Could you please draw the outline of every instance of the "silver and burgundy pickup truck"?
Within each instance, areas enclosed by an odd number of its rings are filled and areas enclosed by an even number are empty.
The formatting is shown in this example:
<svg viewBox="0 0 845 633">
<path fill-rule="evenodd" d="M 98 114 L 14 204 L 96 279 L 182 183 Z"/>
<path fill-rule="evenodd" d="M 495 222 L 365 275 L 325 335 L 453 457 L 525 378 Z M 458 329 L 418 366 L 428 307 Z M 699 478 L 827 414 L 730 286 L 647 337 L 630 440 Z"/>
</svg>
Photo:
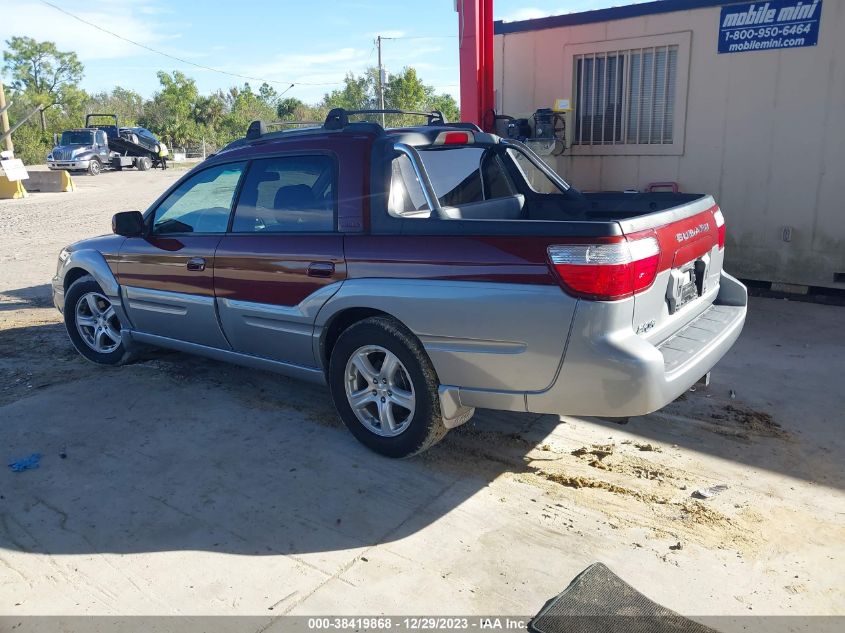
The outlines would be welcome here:
<svg viewBox="0 0 845 633">
<path fill-rule="evenodd" d="M 726 232 L 724 216 L 710 195 L 663 193 L 581 193 L 569 185 L 523 144 L 486 133 L 470 123 L 447 124 L 439 113 L 430 113 L 426 125 L 392 129 L 349 117 L 373 112 L 332 111 L 322 126 L 273 132 L 255 121 L 245 135 L 186 174 L 143 213 L 132 211 L 113 216 L 113 234 L 83 241 L 62 249 L 53 283 L 54 298 L 75 348 L 90 361 L 113 365 L 127 362 L 140 344 L 164 347 L 328 384 L 336 408 L 348 428 L 366 447 L 397 458 L 425 450 L 472 416 L 476 407 L 528 412 L 611 417 L 642 415 L 665 406 L 704 376 L 734 343 L 744 323 L 747 301 L 746 287 L 722 270 Z"/>
</svg>

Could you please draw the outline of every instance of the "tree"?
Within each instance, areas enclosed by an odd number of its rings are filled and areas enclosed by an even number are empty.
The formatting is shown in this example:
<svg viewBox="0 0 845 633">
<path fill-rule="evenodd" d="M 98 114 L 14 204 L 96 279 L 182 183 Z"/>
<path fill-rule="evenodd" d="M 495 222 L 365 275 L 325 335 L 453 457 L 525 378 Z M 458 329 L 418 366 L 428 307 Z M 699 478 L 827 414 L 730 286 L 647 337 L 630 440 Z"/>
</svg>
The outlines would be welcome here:
<svg viewBox="0 0 845 633">
<path fill-rule="evenodd" d="M 248 82 L 241 87 L 233 86 L 225 93 L 221 93 L 221 98 L 225 108 L 225 113 L 213 132 L 216 142 L 225 143 L 244 136 L 249 125 L 252 121 L 260 119 L 267 121 L 274 120 L 276 113 L 276 107 L 267 103 L 260 93 L 255 93 Z M 265 90 L 265 96 L 269 94 Z"/>
<path fill-rule="evenodd" d="M 103 92 L 92 95 L 86 106 L 87 113 L 116 113 L 121 124 L 128 127 L 137 125 L 143 117 L 144 103 L 143 97 L 135 91 L 117 86 L 110 93 Z"/>
<path fill-rule="evenodd" d="M 258 96 L 267 106 L 274 110 L 275 110 L 279 101 L 279 96 L 276 90 L 265 81 L 259 88 Z"/>
<path fill-rule="evenodd" d="M 4 69 L 12 78 L 11 86 L 13 90 L 23 93 L 30 102 L 41 107 L 40 118 L 42 132 L 46 132 L 47 126 L 45 110 L 57 105 L 64 105 L 68 100 L 79 96 L 80 92 L 76 86 L 82 80 L 84 68 L 74 52 L 59 52 L 54 42 L 39 42 L 29 37 L 13 37 L 6 41 L 8 50 L 3 52 Z"/>
<path fill-rule="evenodd" d="M 350 110 L 375 108 L 376 102 L 376 83 L 375 79 L 378 69 L 368 68 L 362 76 L 356 77 L 353 72 L 348 73 L 344 79 L 344 87 L 328 93 L 324 96 L 323 105 L 328 108 L 334 108 L 339 107 Z"/>
<path fill-rule="evenodd" d="M 206 97 L 201 96 L 197 100 L 194 107 L 194 117 L 197 123 L 213 128 L 217 128 L 226 111 L 226 105 L 222 94 L 217 93 Z"/>
<path fill-rule="evenodd" d="M 294 119 L 299 118 L 299 113 L 306 111 L 307 107 L 302 101 L 294 97 L 289 97 L 279 100 L 276 109 L 276 114 L 279 119 Z"/>
<path fill-rule="evenodd" d="M 162 87 L 154 96 L 152 100 L 145 103 L 142 124 L 170 141 L 172 146 L 184 145 L 196 138 L 196 123 L 194 115 L 199 94 L 195 81 L 179 71 L 175 71 L 171 74 L 159 70 L 157 76 Z"/>
<path fill-rule="evenodd" d="M 429 95 L 425 109 L 430 110 L 438 110 L 442 112 L 447 121 L 451 122 L 460 121 L 460 110 L 458 105 L 453 96 L 449 94 L 444 94 L 440 95 Z"/>
<path fill-rule="evenodd" d="M 402 73 L 390 77 L 385 87 L 385 106 L 392 109 L 419 110 L 425 107 L 428 98 L 433 89 L 425 85 L 419 78 L 414 68 L 406 67 Z"/>
<path fill-rule="evenodd" d="M 406 66 L 401 73 L 391 76 L 384 88 L 385 108 L 428 112 L 432 110 L 440 110 L 449 121 L 459 120 L 459 109 L 453 97 L 447 94 L 436 95 L 433 87 L 423 83 L 414 68 Z M 378 69 L 370 67 L 360 77 L 350 73 L 344 78 L 344 87 L 325 94 L 322 105 L 326 108 L 341 107 L 349 110 L 378 108 Z M 421 118 L 413 115 L 388 115 L 384 118 L 388 126 L 401 126 L 420 124 Z"/>
</svg>

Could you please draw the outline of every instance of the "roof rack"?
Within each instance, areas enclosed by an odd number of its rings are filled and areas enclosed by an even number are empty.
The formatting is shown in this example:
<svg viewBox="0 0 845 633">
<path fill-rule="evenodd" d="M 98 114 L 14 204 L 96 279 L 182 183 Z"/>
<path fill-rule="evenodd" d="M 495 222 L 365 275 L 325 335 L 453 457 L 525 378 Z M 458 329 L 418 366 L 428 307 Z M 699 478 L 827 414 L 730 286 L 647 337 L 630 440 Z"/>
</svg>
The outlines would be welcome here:
<svg viewBox="0 0 845 633">
<path fill-rule="evenodd" d="M 268 133 L 268 127 L 277 127 L 287 125 L 304 125 L 319 126 L 322 124 L 317 121 L 280 121 L 266 122 L 262 120 L 255 120 L 250 123 L 246 135 L 246 140 L 254 140 L 260 138 Z"/>
<path fill-rule="evenodd" d="M 396 109 L 375 109 L 347 110 L 343 108 L 333 108 L 328 114 L 323 125 L 325 129 L 330 130 L 342 129 L 349 125 L 349 116 L 363 114 L 396 114 L 421 116 L 427 118 L 427 125 L 446 125 L 447 122 L 442 112 L 438 110 L 434 110 L 430 112 L 425 112 Z"/>
<path fill-rule="evenodd" d="M 424 112 L 396 109 L 372 109 L 350 110 L 342 108 L 335 108 L 330 110 L 323 123 L 315 121 L 282 121 L 266 122 L 262 120 L 251 121 L 243 141 L 256 141 L 269 134 L 268 128 L 272 126 L 298 125 L 313 126 L 309 128 L 298 128 L 273 132 L 272 137 L 298 133 L 313 133 L 319 130 L 334 131 L 340 131 L 351 125 L 367 129 L 377 134 L 384 134 L 384 129 L 377 123 L 358 121 L 350 123 L 349 119 L 350 115 L 375 114 L 396 114 L 426 117 L 428 126 L 444 126 L 471 130 L 479 133 L 483 131 L 474 123 L 462 122 L 448 123 L 442 112 L 438 110 Z"/>
</svg>

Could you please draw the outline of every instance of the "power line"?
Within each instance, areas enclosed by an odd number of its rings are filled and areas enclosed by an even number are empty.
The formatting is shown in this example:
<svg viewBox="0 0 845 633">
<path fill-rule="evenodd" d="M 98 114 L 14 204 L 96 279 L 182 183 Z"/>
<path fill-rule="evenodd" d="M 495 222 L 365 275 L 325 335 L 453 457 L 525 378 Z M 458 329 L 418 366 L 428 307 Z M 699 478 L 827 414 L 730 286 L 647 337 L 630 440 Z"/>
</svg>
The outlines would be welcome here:
<svg viewBox="0 0 845 633">
<path fill-rule="evenodd" d="M 384 37 L 382 39 L 402 40 L 441 39 L 457 39 L 458 35 L 437 35 L 433 36 L 406 36 Z"/>
<path fill-rule="evenodd" d="M 48 6 L 76 20 L 107 34 L 151 52 L 174 60 L 187 65 L 217 73 L 250 81 L 263 82 L 281 85 L 285 85 L 291 83 L 291 85 L 312 86 L 331 86 L 343 84 L 345 82 L 327 82 L 323 83 L 305 82 L 293 82 L 274 80 L 270 80 L 242 75 L 203 65 L 169 54 L 133 40 L 113 32 L 98 25 L 82 18 L 46 0 L 38 0 L 43 4 Z"/>
</svg>

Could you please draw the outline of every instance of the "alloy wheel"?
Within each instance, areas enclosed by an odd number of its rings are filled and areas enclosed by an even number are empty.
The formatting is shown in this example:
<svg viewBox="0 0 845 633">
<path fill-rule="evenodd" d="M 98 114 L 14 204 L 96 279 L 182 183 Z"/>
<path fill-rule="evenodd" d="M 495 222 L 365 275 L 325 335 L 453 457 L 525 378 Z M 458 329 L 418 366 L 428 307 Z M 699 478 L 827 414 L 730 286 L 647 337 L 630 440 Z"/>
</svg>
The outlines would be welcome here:
<svg viewBox="0 0 845 633">
<path fill-rule="evenodd" d="M 121 327 L 113 306 L 109 300 L 102 294 L 94 292 L 89 292 L 81 296 L 76 305 L 75 312 L 76 327 L 80 336 L 87 346 L 95 352 L 102 354 L 108 354 L 116 350 L 121 343 L 120 331 Z"/>
<path fill-rule="evenodd" d="M 375 345 L 369 345 L 358 348 L 350 357 L 347 363 L 345 373 L 345 388 L 347 399 L 358 420 L 370 431 L 380 436 L 387 437 L 397 436 L 407 429 L 414 415 L 415 407 L 415 397 L 414 388 L 407 370 L 397 356 L 385 348 Z"/>
</svg>

